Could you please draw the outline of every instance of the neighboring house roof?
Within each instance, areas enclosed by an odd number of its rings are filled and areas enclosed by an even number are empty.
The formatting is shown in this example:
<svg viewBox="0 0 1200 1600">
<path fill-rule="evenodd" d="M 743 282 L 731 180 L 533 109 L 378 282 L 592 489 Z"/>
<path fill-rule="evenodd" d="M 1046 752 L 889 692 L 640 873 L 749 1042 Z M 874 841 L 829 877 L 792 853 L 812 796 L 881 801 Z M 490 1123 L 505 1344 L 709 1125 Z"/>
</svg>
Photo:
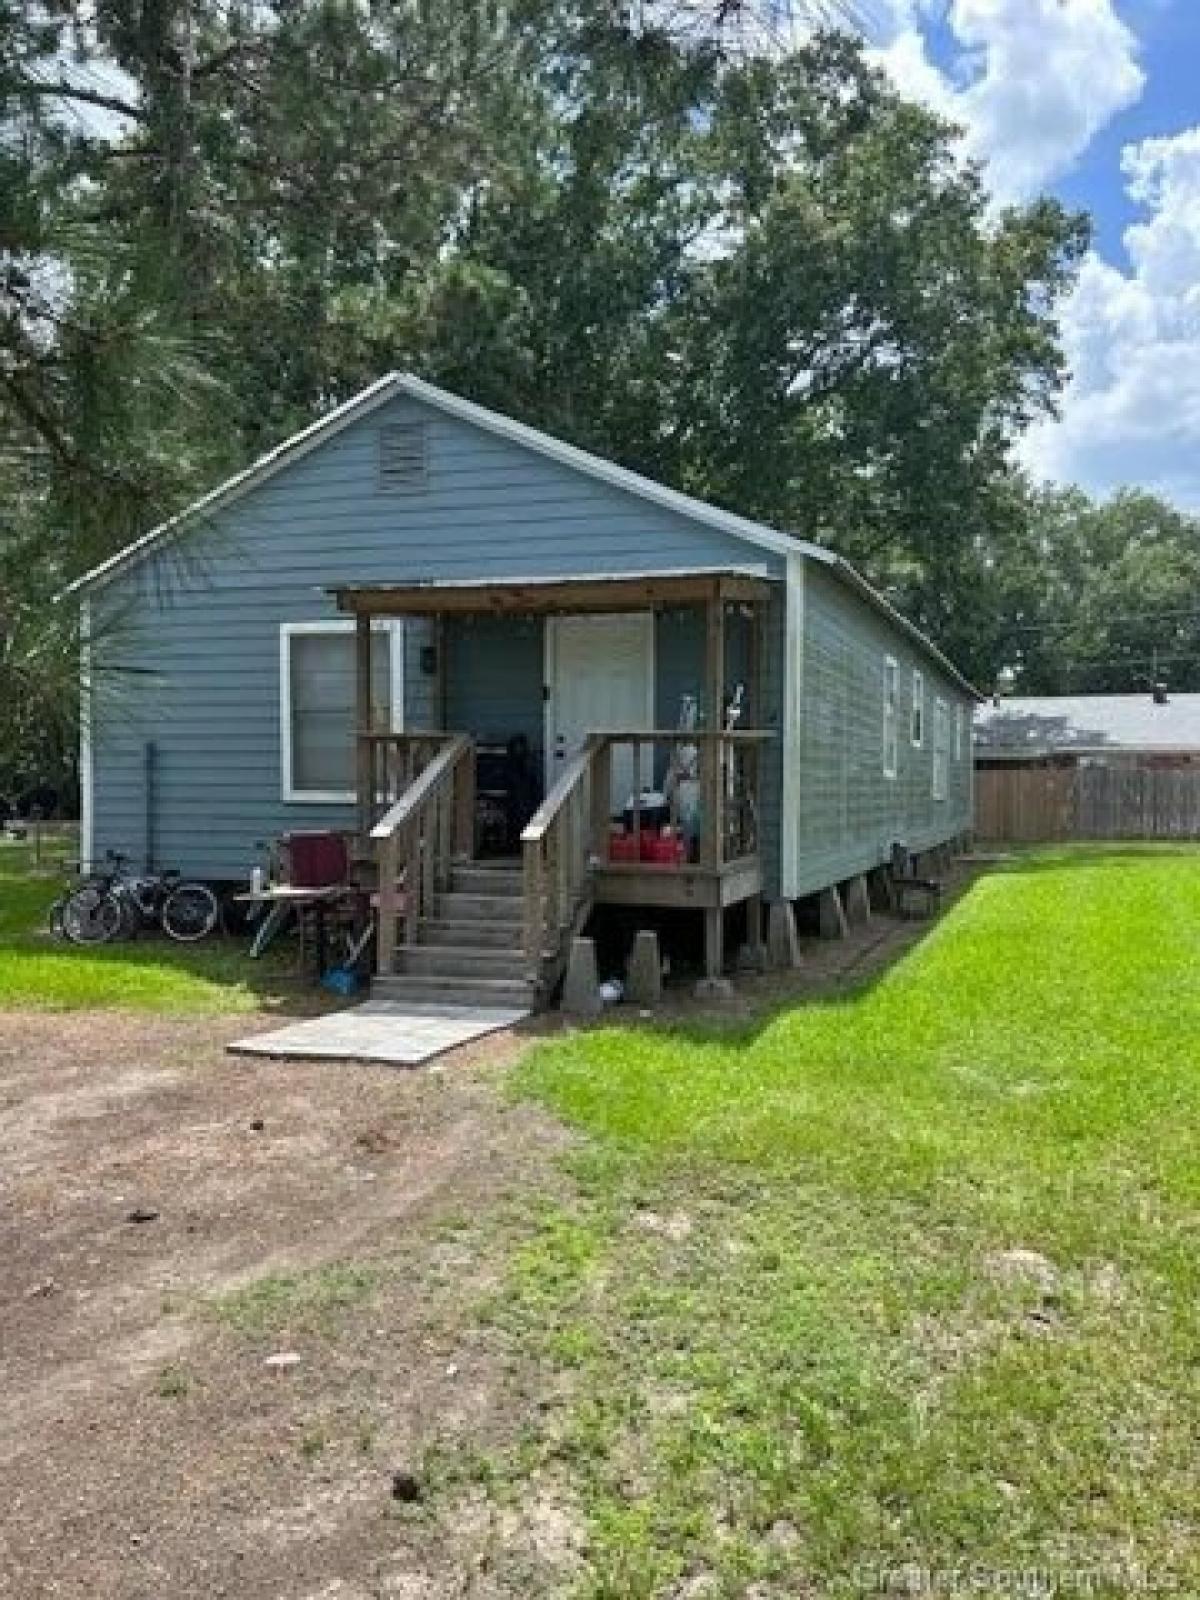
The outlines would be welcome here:
<svg viewBox="0 0 1200 1600">
<path fill-rule="evenodd" d="M 63 597 L 104 585 L 195 521 L 223 509 L 350 425 L 395 398 L 405 395 L 624 491 L 776 555 L 801 554 L 828 567 L 930 655 L 969 695 L 981 696 L 928 637 L 904 617 L 847 562 L 828 548 L 777 530 L 682 493 L 507 416 L 471 402 L 407 373 L 387 374 L 353 398 L 339 406 L 67 586 Z"/>
<path fill-rule="evenodd" d="M 1003 698 L 998 705 L 990 702 L 976 711 L 976 752 L 990 757 L 1012 759 L 1070 752 L 1163 752 L 1200 751 L 1200 694 L 1172 694 L 1160 705 L 1149 692 L 1134 694 Z"/>
</svg>

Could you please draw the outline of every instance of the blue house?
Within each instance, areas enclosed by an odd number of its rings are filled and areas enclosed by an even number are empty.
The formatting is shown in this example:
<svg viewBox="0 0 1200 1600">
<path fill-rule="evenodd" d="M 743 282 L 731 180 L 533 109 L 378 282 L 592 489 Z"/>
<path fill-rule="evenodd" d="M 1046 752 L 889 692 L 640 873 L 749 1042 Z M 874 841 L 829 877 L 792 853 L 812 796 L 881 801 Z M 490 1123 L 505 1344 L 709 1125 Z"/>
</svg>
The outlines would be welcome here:
<svg viewBox="0 0 1200 1600">
<path fill-rule="evenodd" d="M 246 881 L 266 839 L 298 828 L 351 830 L 378 886 L 378 970 L 385 987 L 432 993 L 545 994 L 554 983 L 568 938 L 598 905 L 693 908 L 704 917 L 708 971 L 721 970 L 726 912 L 745 901 L 757 931 L 763 900 L 795 900 L 845 884 L 889 861 L 896 842 L 918 853 L 954 842 L 972 827 L 971 687 L 938 649 L 832 551 L 688 497 L 408 375 L 390 374 L 77 582 L 91 675 L 82 752 L 84 856 L 95 860 L 110 848 L 222 882 Z M 102 671 L 105 652 L 133 671 Z"/>
</svg>

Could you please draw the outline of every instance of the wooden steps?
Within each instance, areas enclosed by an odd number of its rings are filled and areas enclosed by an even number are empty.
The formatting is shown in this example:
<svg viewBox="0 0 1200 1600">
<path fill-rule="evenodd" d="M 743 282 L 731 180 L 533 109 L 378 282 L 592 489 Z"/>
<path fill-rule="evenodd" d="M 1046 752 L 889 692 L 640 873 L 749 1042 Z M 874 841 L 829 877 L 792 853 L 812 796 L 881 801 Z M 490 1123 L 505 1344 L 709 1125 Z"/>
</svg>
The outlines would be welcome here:
<svg viewBox="0 0 1200 1600">
<path fill-rule="evenodd" d="M 524 911 L 522 870 L 508 862 L 472 861 L 453 865 L 448 889 L 435 897 L 434 914 L 418 923 L 415 941 L 397 947 L 394 974 L 377 977 L 371 991 L 376 998 L 426 1004 L 527 1008 L 535 1003 L 535 986 L 528 980 L 523 947 Z"/>
</svg>

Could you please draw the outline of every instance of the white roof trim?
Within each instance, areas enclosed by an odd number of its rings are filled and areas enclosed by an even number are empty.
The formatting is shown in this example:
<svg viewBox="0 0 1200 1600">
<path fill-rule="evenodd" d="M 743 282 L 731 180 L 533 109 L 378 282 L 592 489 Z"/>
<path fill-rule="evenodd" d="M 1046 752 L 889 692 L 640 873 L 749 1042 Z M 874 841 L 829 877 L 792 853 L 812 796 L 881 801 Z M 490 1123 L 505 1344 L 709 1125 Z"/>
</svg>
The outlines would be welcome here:
<svg viewBox="0 0 1200 1600">
<path fill-rule="evenodd" d="M 389 374 L 265 454 L 256 461 L 66 586 L 58 598 L 69 596 L 84 589 L 101 586 L 129 566 L 135 563 L 193 519 L 228 505 L 359 418 L 391 397 L 396 375 Z"/>
<path fill-rule="evenodd" d="M 627 583 L 634 585 L 648 579 L 656 579 L 729 576 L 751 578 L 758 581 L 783 581 L 783 574 L 771 572 L 766 565 L 731 565 L 657 568 L 584 574 L 554 575 L 499 574 L 481 578 L 430 579 L 392 582 L 356 580 L 322 585 L 324 591 L 331 594 L 360 591 L 383 594 L 393 591 L 427 590 L 432 591 L 463 589 L 583 585 L 598 583 Z"/>
<path fill-rule="evenodd" d="M 438 408 L 450 415 L 537 451 L 551 459 L 687 517 L 781 555 L 794 551 L 798 542 L 794 538 L 680 492 L 531 427 L 471 402 L 410 375 L 396 375 L 397 390 Z"/>
<path fill-rule="evenodd" d="M 396 396 L 405 394 L 450 415 L 692 520 L 780 556 L 804 555 L 827 566 L 926 650 L 945 671 L 970 694 L 983 698 L 919 629 L 900 614 L 848 562 L 825 547 L 766 526 L 680 492 L 527 425 L 451 393 L 410 374 L 393 371 L 285 441 L 252 464 L 65 587 L 60 598 L 103 585 L 166 541 L 193 519 L 226 507 L 326 440 Z"/>
</svg>

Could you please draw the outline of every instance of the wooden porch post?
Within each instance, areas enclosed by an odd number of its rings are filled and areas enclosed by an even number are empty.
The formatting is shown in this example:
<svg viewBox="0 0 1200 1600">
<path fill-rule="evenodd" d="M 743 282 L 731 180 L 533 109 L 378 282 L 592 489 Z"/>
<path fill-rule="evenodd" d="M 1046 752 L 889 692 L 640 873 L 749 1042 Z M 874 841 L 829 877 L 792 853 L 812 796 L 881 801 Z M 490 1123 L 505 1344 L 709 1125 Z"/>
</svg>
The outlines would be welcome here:
<svg viewBox="0 0 1200 1600">
<path fill-rule="evenodd" d="M 371 616 L 360 611 L 355 617 L 355 723 L 357 824 L 360 841 L 365 845 L 373 824 L 374 797 L 372 793 L 374 774 L 373 745 L 365 736 L 373 731 Z"/>
<path fill-rule="evenodd" d="M 724 913 L 720 906 L 706 908 L 704 912 L 705 926 L 705 978 L 710 981 L 721 979 L 724 968 L 724 946 L 723 942 L 724 922 Z"/>
<path fill-rule="evenodd" d="M 707 603 L 706 632 L 706 694 L 708 714 L 702 793 L 702 814 L 704 821 L 702 864 L 715 872 L 722 865 L 724 828 L 724 780 L 722 759 L 725 681 L 725 602 L 718 579 Z M 710 981 L 719 978 L 723 969 L 723 913 L 719 905 L 705 909 L 705 974 Z"/>
<path fill-rule="evenodd" d="M 750 620 L 749 679 L 745 724 L 748 729 L 758 730 L 766 727 L 766 698 L 765 689 L 767 609 L 770 599 L 763 597 L 752 603 Z M 742 776 L 746 791 L 753 797 L 755 808 L 761 805 L 762 752 L 759 743 L 752 743 L 741 750 Z M 740 842 L 743 851 L 749 841 L 757 853 L 761 844 L 756 825 L 750 827 L 751 839 L 747 839 L 747 816 L 736 819 Z M 761 908 L 752 907 L 750 912 L 758 914 L 759 942 L 761 942 Z M 735 760 L 735 754 L 731 749 L 730 760 Z"/>
<path fill-rule="evenodd" d="M 718 582 L 707 602 L 705 675 L 707 712 L 707 737 L 704 742 L 705 757 L 702 790 L 702 802 L 704 822 L 702 864 L 711 869 L 719 868 L 722 858 L 723 815 L 722 744 L 725 676 L 725 624 L 724 602 Z"/>
<path fill-rule="evenodd" d="M 763 719 L 765 707 L 764 684 L 765 659 L 766 601 L 760 600 L 752 604 L 750 622 L 749 679 L 746 712 L 746 727 L 753 729 L 764 727 Z"/>
<path fill-rule="evenodd" d="M 435 726 L 442 731 L 448 729 L 447 712 L 448 699 L 447 650 L 447 618 L 440 614 L 433 620 L 433 630 L 436 670 L 434 697 L 435 713 Z"/>
</svg>

